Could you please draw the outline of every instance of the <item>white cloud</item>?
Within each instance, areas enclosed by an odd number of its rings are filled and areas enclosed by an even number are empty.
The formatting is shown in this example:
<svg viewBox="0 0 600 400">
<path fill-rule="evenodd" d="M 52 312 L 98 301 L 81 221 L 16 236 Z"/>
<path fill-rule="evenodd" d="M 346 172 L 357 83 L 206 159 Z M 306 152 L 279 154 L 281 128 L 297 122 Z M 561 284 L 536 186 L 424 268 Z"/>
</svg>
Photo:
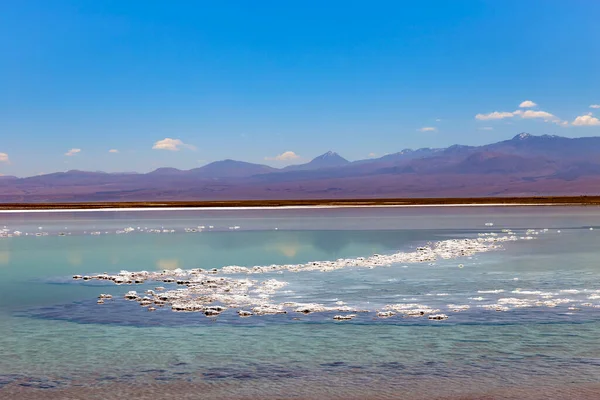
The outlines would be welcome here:
<svg viewBox="0 0 600 400">
<path fill-rule="evenodd" d="M 600 126 L 600 120 L 592 115 L 590 112 L 589 114 L 581 116 L 577 116 L 575 119 L 572 123 L 573 126 Z"/>
<path fill-rule="evenodd" d="M 10 162 L 10 161 L 9 157 L 7 153 L 0 153 L 0 163 L 5 163 L 9 164 Z"/>
<path fill-rule="evenodd" d="M 550 113 L 543 111 L 525 110 L 527 111 L 518 111 L 520 112 L 515 111 L 514 114 L 516 115 L 520 115 L 522 118 L 527 119 L 541 118 L 547 120 L 554 120 L 558 119 L 557 117 Z"/>
<path fill-rule="evenodd" d="M 600 104 L 593 104 L 589 106 L 590 108 L 595 109 L 600 109 Z"/>
<path fill-rule="evenodd" d="M 569 125 L 567 121 L 563 121 L 558 117 L 552 114 L 545 111 L 531 110 L 519 110 L 521 109 L 511 112 L 500 112 L 496 111 L 491 113 L 485 114 L 478 114 L 474 117 L 479 120 L 497 120 L 519 116 L 523 119 L 542 119 L 546 122 L 551 122 L 563 127 Z M 521 103 L 521 107 L 524 107 L 523 104 L 531 101 L 528 101 Z M 530 102 L 534 105 L 536 103 Z"/>
<path fill-rule="evenodd" d="M 77 148 L 73 148 L 71 149 L 64 154 L 67 156 L 73 156 L 81 152 L 81 149 Z"/>
<path fill-rule="evenodd" d="M 537 106 L 538 105 L 534 102 L 530 100 L 525 100 L 527 101 L 523 101 L 519 106 L 521 108 L 529 108 Z"/>
<path fill-rule="evenodd" d="M 438 118 L 434 120 L 437 122 L 441 122 L 443 120 L 439 118 Z"/>
<path fill-rule="evenodd" d="M 117 149 L 111 149 L 110 148 L 109 153 L 119 153 L 119 150 Z"/>
<path fill-rule="evenodd" d="M 437 131 L 437 128 L 433 127 L 424 127 L 419 129 L 417 129 L 421 132 L 430 132 Z"/>
<path fill-rule="evenodd" d="M 294 152 L 292 151 L 287 151 L 274 157 L 265 157 L 265 160 L 278 161 L 290 161 L 300 159 L 301 157 Z"/>
<path fill-rule="evenodd" d="M 480 130 L 484 130 L 489 131 L 493 130 L 493 127 L 489 127 L 488 126 L 479 128 Z"/>
<path fill-rule="evenodd" d="M 370 158 L 373 158 L 377 156 L 377 154 L 372 152 L 368 154 L 369 159 Z"/>
<path fill-rule="evenodd" d="M 154 143 L 152 149 L 159 150 L 178 151 L 183 148 L 187 148 L 192 150 L 196 150 L 194 146 L 186 144 L 179 139 L 165 138 Z"/>
<path fill-rule="evenodd" d="M 542 119 L 546 122 L 551 122 L 557 124 L 561 126 L 568 126 L 568 122 L 562 120 L 558 117 L 550 113 L 543 111 L 536 111 L 532 110 L 520 111 L 520 110 L 513 113 L 519 115 L 524 119 Z"/>
<path fill-rule="evenodd" d="M 511 112 L 500 112 L 496 111 L 486 114 L 478 114 L 474 117 L 479 120 L 495 120 L 514 117 L 515 114 Z"/>
</svg>

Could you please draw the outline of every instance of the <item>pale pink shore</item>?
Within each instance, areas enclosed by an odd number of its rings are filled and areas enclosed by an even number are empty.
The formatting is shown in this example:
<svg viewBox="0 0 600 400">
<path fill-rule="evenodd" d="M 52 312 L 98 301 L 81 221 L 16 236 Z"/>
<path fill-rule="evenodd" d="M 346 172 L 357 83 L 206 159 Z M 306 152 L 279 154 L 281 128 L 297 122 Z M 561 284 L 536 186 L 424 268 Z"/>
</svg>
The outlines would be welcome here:
<svg viewBox="0 0 600 400">
<path fill-rule="evenodd" d="M 247 210 L 286 210 L 309 209 L 328 209 L 351 208 L 437 208 L 474 207 L 526 207 L 549 206 L 573 206 L 569 204 L 557 204 L 541 203 L 537 204 L 529 203 L 494 203 L 490 204 L 476 203 L 471 204 L 407 204 L 385 205 L 323 205 L 273 206 L 223 207 L 159 207 L 105 208 L 65 209 L 0 209 L 0 213 L 64 213 L 87 212 L 132 212 L 145 211 L 149 212 L 154 211 L 224 211 Z"/>
<path fill-rule="evenodd" d="M 576 400 L 600 400 L 600 384 L 567 384 L 552 386 L 507 387 L 491 389 L 477 389 L 465 382 L 460 386 L 455 382 L 449 383 L 434 377 L 427 379 L 426 383 L 402 386 L 395 389 L 376 387 L 365 387 L 357 376 L 357 384 L 336 385 L 334 378 L 328 387 L 308 381 L 301 386 L 294 384 L 288 387 L 286 380 L 266 382 L 267 388 L 261 388 L 256 382 L 236 383 L 191 383 L 187 382 L 155 383 L 142 385 L 114 383 L 93 387 L 74 387 L 63 389 L 33 389 L 10 385 L 0 390 L 0 398 L 15 400 L 110 400 L 114 399 L 167 400 L 211 400 L 216 399 L 239 400 L 286 400 L 390 400 L 394 399 L 409 400 L 547 400 L 555 399 Z"/>
</svg>

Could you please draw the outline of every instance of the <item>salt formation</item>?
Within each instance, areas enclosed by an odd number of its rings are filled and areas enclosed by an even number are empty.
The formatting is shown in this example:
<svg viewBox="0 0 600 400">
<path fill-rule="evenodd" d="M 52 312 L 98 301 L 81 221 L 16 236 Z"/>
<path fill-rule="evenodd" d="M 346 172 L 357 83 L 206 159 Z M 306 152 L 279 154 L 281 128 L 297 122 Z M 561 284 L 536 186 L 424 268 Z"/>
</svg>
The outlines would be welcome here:
<svg viewBox="0 0 600 400">
<path fill-rule="evenodd" d="M 170 234 L 178 232 L 191 233 L 201 232 L 205 230 L 205 226 L 189 227 L 183 228 L 182 230 L 165 228 L 164 226 L 154 228 L 144 227 L 135 227 L 130 226 L 109 231 L 84 231 L 83 234 L 95 236 L 105 235 L 113 233 L 119 235 L 135 233 L 166 234 Z M 38 227 L 36 231 L 29 233 L 24 233 L 20 231 L 11 232 L 7 227 L 0 229 L 0 238 L 7 238 L 19 236 L 30 236 L 28 235 L 39 237 L 52 235 L 65 236 L 71 235 L 73 232 L 67 232 L 67 226 L 64 231 L 53 233 L 43 231 L 44 227 Z M 238 230 L 242 227 L 236 225 L 228 228 L 231 230 Z M 213 229 L 215 226 L 209 226 L 209 229 Z"/>
<path fill-rule="evenodd" d="M 388 318 L 393 316 L 397 314 L 396 313 L 392 311 L 379 311 L 377 314 L 378 317 L 383 318 Z"/>
<path fill-rule="evenodd" d="M 407 304 L 403 304 L 385 305 L 384 310 L 393 312 L 404 315 L 406 317 L 419 317 L 440 312 L 440 309 L 434 309 L 428 306 L 420 304 L 411 303 Z"/>
<path fill-rule="evenodd" d="M 303 264 L 290 264 L 248 267 L 233 265 L 207 271 L 200 269 L 183 270 L 177 269 L 172 271 L 152 272 L 145 271 L 135 272 L 122 271 L 115 275 L 102 274 L 88 277 L 91 279 L 102 279 L 111 280 L 118 284 L 142 283 L 148 280 L 172 283 L 185 284 L 191 276 L 199 273 L 246 274 L 259 274 L 282 271 L 295 272 L 316 271 L 327 272 L 345 268 L 371 268 L 388 266 L 404 263 L 429 263 L 442 259 L 449 259 L 461 257 L 468 257 L 479 253 L 491 251 L 500 248 L 500 243 L 519 240 L 516 236 L 499 236 L 480 237 L 475 239 L 453 239 L 437 242 L 427 246 L 419 247 L 413 252 L 401 252 L 388 255 L 375 254 L 370 257 L 361 257 L 350 259 L 338 259 L 334 261 L 315 261 Z"/>
<path fill-rule="evenodd" d="M 75 280 L 100 280 L 111 281 L 118 285 L 160 283 L 152 289 L 145 288 L 144 294 L 129 290 L 123 297 L 127 300 L 135 302 L 149 311 L 166 308 L 176 312 L 202 312 L 208 317 L 217 317 L 231 308 L 241 317 L 295 313 L 305 314 L 342 312 L 348 314 L 334 314 L 333 319 L 339 321 L 352 320 L 358 313 L 374 311 L 350 306 L 334 298 L 331 305 L 315 303 L 275 302 L 272 298 L 289 284 L 276 279 L 258 280 L 250 278 L 257 274 L 276 273 L 328 272 L 346 268 L 370 268 L 416 263 L 435 265 L 436 261 L 470 256 L 500 248 L 502 243 L 519 240 L 530 240 L 547 230 L 529 230 L 521 238 L 506 228 L 503 236 L 493 232 L 479 234 L 476 238 L 444 240 L 418 247 L 413 251 L 385 255 L 375 254 L 369 257 L 343 258 L 331 261 L 316 261 L 300 264 L 267 265 L 250 267 L 231 265 L 216 269 L 175 269 L 156 272 L 142 271 L 132 272 L 123 270 L 116 274 L 72 275 Z M 517 289 L 511 291 L 516 297 L 489 299 L 480 296 L 468 298 L 471 304 L 447 304 L 447 310 L 455 313 L 467 311 L 473 306 L 485 310 L 504 311 L 525 307 L 553 307 L 574 302 L 570 299 L 556 298 L 557 293 Z M 435 321 L 444 320 L 449 317 L 438 308 L 422 304 L 413 298 L 413 302 L 386 305 L 375 311 L 377 318 L 403 317 L 410 318 L 423 318 Z M 505 289 L 479 290 L 479 294 L 500 295 Z M 102 304 L 113 297 L 108 294 L 99 294 L 98 303 Z M 586 294 L 589 299 L 600 298 L 600 291 Z M 122 235 L 141 230 L 130 227 L 122 230 Z M 431 293 L 432 299 L 449 295 L 449 293 Z M 185 232 L 200 232 L 205 226 L 198 226 Z M 160 228 L 155 233 L 171 233 L 172 230 Z M 560 293 L 575 293 L 575 290 L 566 289 Z M 154 230 L 143 228 L 147 233 Z M 234 278 L 226 275 L 239 275 Z M 477 306 L 472 302 L 481 302 Z"/>
<path fill-rule="evenodd" d="M 248 317 L 254 315 L 252 312 L 243 310 L 239 310 L 238 313 L 239 316 L 242 317 Z"/>
<path fill-rule="evenodd" d="M 342 321 L 354 319 L 353 318 L 357 316 L 353 314 L 349 314 L 351 315 L 336 315 L 332 318 L 335 320 Z"/>
<path fill-rule="evenodd" d="M 274 314 L 286 312 L 283 308 L 270 302 L 270 295 L 288 283 L 272 279 L 260 283 L 249 279 L 234 279 L 222 277 L 217 278 L 210 275 L 196 272 L 192 278 L 177 281 L 178 285 L 186 287 L 165 291 L 146 290 L 146 295 L 142 296 L 136 291 L 130 291 L 123 295 L 125 299 L 138 302 L 143 307 L 161 307 L 170 306 L 171 310 L 179 312 L 201 312 L 210 317 L 217 316 L 229 308 L 252 307 L 252 312 L 239 310 L 238 314 L 242 316 Z M 128 276 L 129 272 L 123 271 L 124 276 Z"/>
<path fill-rule="evenodd" d="M 435 314 L 433 315 L 429 315 L 428 318 L 430 320 L 444 320 L 450 318 L 445 314 Z"/>
<path fill-rule="evenodd" d="M 214 276 L 219 273 L 248 275 L 287 271 L 295 273 L 309 271 L 327 272 L 349 267 L 360 268 L 371 268 L 403 263 L 417 263 L 432 262 L 437 260 L 468 256 L 498 248 L 501 242 L 517 240 L 516 236 L 487 236 L 474 239 L 451 239 L 419 247 L 414 252 L 402 252 L 388 255 L 375 254 L 368 258 L 340 259 L 333 261 L 317 261 L 301 264 L 276 265 L 248 267 L 236 266 L 224 266 L 220 271 L 216 269 L 206 270 L 198 268 L 187 270 L 177 269 L 158 272 L 141 271 L 135 272 L 123 271 L 113 275 L 105 273 L 87 276 L 73 275 L 74 280 L 105 280 L 120 284 L 142 284 L 146 282 L 161 282 L 167 284 L 175 284 L 181 288 L 170 290 L 158 285 L 154 290 L 147 290 L 145 297 L 131 290 L 124 295 L 125 299 L 138 302 L 141 306 L 150 308 L 170 306 L 173 311 L 182 312 L 201 312 L 210 317 L 217 316 L 228 308 L 250 308 L 251 311 L 238 310 L 239 316 L 282 314 L 292 311 L 307 314 L 317 312 L 359 312 L 366 311 L 340 304 L 328 307 L 324 305 L 311 303 L 306 304 L 294 303 L 274 304 L 270 297 L 288 284 L 274 279 L 260 282 L 248 279 L 238 279 Z M 395 315 L 397 313 L 407 316 L 422 316 L 440 311 L 424 306 L 409 305 L 389 305 L 377 315 L 382 317 Z M 133 232 L 134 228 L 126 228 L 123 233 Z M 101 297 L 102 303 L 106 297 Z"/>
<path fill-rule="evenodd" d="M 450 304 L 446 307 L 454 312 L 461 312 L 470 309 L 470 306 L 468 305 L 458 305 Z"/>
</svg>

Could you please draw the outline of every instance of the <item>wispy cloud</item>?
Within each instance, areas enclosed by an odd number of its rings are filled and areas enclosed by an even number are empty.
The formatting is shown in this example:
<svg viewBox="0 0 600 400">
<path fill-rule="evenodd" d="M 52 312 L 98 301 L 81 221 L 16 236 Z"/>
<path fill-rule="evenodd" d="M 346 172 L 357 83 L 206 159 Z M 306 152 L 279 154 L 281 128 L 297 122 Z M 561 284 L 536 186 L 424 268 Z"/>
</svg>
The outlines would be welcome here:
<svg viewBox="0 0 600 400">
<path fill-rule="evenodd" d="M 555 116 L 550 113 L 543 111 L 525 110 L 527 111 L 518 110 L 512 113 L 515 115 L 519 115 L 523 118 L 552 118 Z"/>
<path fill-rule="evenodd" d="M 154 143 L 152 149 L 157 150 L 179 151 L 183 148 L 194 150 L 196 149 L 195 146 L 185 143 L 179 139 L 165 138 Z"/>
<path fill-rule="evenodd" d="M 287 151 L 274 157 L 265 157 L 265 160 L 276 161 L 291 161 L 300 159 L 301 157 L 294 152 L 292 151 Z"/>
<path fill-rule="evenodd" d="M 527 110 L 525 111 L 518 110 L 513 113 L 516 115 L 520 115 L 524 119 L 540 119 L 546 122 L 554 123 L 560 126 L 568 126 L 568 122 L 561 119 L 555 115 L 548 112 L 542 111 Z"/>
<path fill-rule="evenodd" d="M 73 148 L 69 150 L 64 154 L 67 156 L 73 156 L 81 152 L 82 150 L 78 148 Z"/>
<path fill-rule="evenodd" d="M 600 109 L 600 104 L 593 104 L 589 106 L 590 108 L 595 109 Z"/>
<path fill-rule="evenodd" d="M 377 154 L 373 152 L 369 153 L 368 156 L 369 158 L 373 158 L 377 156 Z"/>
<path fill-rule="evenodd" d="M 538 119 L 556 124 L 564 127 L 570 124 L 566 121 L 565 121 L 553 114 L 542 110 L 526 110 L 518 109 L 512 112 L 504 111 L 496 111 L 485 114 L 480 113 L 475 116 L 476 119 L 484 121 L 493 120 L 498 120 L 517 117 L 518 116 L 524 119 Z M 528 108 L 536 106 L 538 105 L 530 100 L 526 100 L 519 105 L 520 108 Z"/>
<path fill-rule="evenodd" d="M 112 153 L 119 153 L 119 150 L 117 149 L 111 149 L 107 152 Z"/>
<path fill-rule="evenodd" d="M 537 105 L 536 103 L 530 100 L 525 100 L 518 106 L 521 108 L 527 108 L 536 107 Z"/>
<path fill-rule="evenodd" d="M 10 162 L 10 161 L 9 157 L 7 153 L 0 153 L 0 163 L 5 163 L 9 164 Z"/>
<path fill-rule="evenodd" d="M 476 115 L 475 118 L 479 120 L 497 120 L 506 118 L 510 118 L 514 117 L 515 114 L 511 112 L 501 112 L 496 111 L 486 114 L 481 114 L 481 113 Z"/>
<path fill-rule="evenodd" d="M 432 132 L 437 131 L 437 128 L 433 127 L 425 127 L 418 129 L 418 131 L 423 132 Z"/>
<path fill-rule="evenodd" d="M 600 126 L 600 120 L 592 115 L 592 113 L 588 113 L 587 115 L 577 116 L 573 122 L 572 123 L 573 126 Z"/>
<path fill-rule="evenodd" d="M 479 130 L 482 130 L 489 131 L 493 130 L 493 127 L 485 126 L 487 127 L 480 127 Z"/>
</svg>

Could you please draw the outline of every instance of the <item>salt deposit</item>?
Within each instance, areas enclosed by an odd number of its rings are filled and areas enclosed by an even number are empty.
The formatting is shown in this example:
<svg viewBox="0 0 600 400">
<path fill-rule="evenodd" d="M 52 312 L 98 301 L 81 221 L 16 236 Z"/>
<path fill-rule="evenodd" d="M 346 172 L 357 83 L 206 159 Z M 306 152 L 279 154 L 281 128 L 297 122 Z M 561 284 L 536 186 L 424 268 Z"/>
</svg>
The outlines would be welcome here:
<svg viewBox="0 0 600 400">
<path fill-rule="evenodd" d="M 396 313 L 392 311 L 381 311 L 377 313 L 377 316 L 381 318 L 386 318 L 391 317 L 395 315 L 396 315 Z"/>
<path fill-rule="evenodd" d="M 445 314 L 435 314 L 433 315 L 429 315 L 428 318 L 430 320 L 444 320 L 450 318 Z"/>
<path fill-rule="evenodd" d="M 385 305 L 384 310 L 388 311 L 392 311 L 403 315 L 407 317 L 418 317 L 426 315 L 440 312 L 440 309 L 434 309 L 426 305 L 411 303 L 407 304 L 401 304 Z"/>
<path fill-rule="evenodd" d="M 468 305 L 460 305 L 450 304 L 446 307 L 454 312 L 460 312 L 465 311 L 470 309 L 470 306 Z"/>
<path fill-rule="evenodd" d="M 143 294 L 129 290 L 123 297 L 127 300 L 136 302 L 150 311 L 165 308 L 177 312 L 202 312 L 208 317 L 214 318 L 231 309 L 241 317 L 294 313 L 310 314 L 343 312 L 351 314 L 336 314 L 333 318 L 341 321 L 353 319 L 359 312 L 374 312 L 378 318 L 389 318 L 397 315 L 414 318 L 425 317 L 432 320 L 443 320 L 449 317 L 438 308 L 445 308 L 456 313 L 469 311 L 471 307 L 502 312 L 523 307 L 555 307 L 572 304 L 575 300 L 555 297 L 562 293 L 577 294 L 579 290 L 571 289 L 557 290 L 553 292 L 534 289 L 508 289 L 514 297 L 496 297 L 507 289 L 479 290 L 475 293 L 490 295 L 490 299 L 472 294 L 459 304 L 428 305 L 415 298 L 410 302 L 381 305 L 374 310 L 350 305 L 335 298 L 324 304 L 308 302 L 276 302 L 273 297 L 292 294 L 291 290 L 282 291 L 289 283 L 278 279 L 256 280 L 250 278 L 257 274 L 279 273 L 328 272 L 346 268 L 372 268 L 408 264 L 436 265 L 435 261 L 459 258 L 469 258 L 479 253 L 500 249 L 503 243 L 521 240 L 530 240 L 548 230 L 528 230 L 525 236 L 519 237 L 509 230 L 503 230 L 504 236 L 494 232 L 488 232 L 469 239 L 449 239 L 417 247 L 412 251 L 389 254 L 374 254 L 369 257 L 345 258 L 327 261 L 314 261 L 302 264 L 281 264 L 250 266 L 231 265 L 207 270 L 199 268 L 132 272 L 123 270 L 116 274 L 73 275 L 73 279 L 86 281 L 95 280 L 111 281 L 118 285 L 130 285 L 157 282 L 165 286 L 156 286 L 152 289 L 144 288 Z M 429 294 L 431 301 L 455 294 L 443 292 Z M 162 227 L 156 230 L 143 228 L 145 232 L 171 233 L 174 231 Z M 588 300 L 600 299 L 600 292 L 585 292 Z M 113 298 L 110 294 L 101 294 L 98 299 L 99 305 Z M 120 234 L 139 232 L 140 228 L 127 227 Z M 189 228 L 186 232 L 200 232 L 204 226 Z"/>
<path fill-rule="evenodd" d="M 342 321 L 346 320 L 350 320 L 357 316 L 353 314 L 349 315 L 336 315 L 332 318 L 335 320 Z"/>
</svg>

